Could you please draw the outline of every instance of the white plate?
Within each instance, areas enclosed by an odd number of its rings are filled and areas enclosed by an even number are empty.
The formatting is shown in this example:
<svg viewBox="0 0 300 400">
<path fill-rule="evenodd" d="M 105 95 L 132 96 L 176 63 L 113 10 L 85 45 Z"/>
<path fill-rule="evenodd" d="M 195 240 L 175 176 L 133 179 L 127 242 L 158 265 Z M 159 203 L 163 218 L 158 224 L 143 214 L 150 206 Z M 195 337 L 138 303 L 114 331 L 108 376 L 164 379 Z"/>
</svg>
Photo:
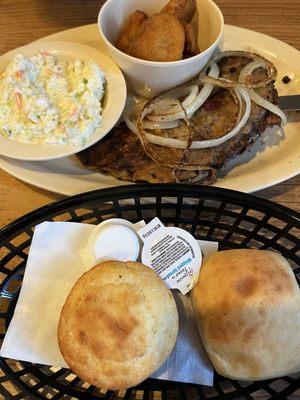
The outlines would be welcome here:
<svg viewBox="0 0 300 400">
<path fill-rule="evenodd" d="M 289 123 L 285 129 L 284 138 L 278 134 L 266 134 L 263 143 L 258 142 L 251 151 L 236 159 L 232 164 L 239 164 L 225 176 L 219 179 L 215 186 L 223 187 L 250 193 L 273 185 L 288 179 L 300 173 L 300 112 L 289 116 Z M 44 189 L 65 195 L 70 195 L 96 189 L 125 184 L 117 179 L 90 171 L 82 167 L 74 156 L 57 160 L 42 162 L 22 162 L 5 158 L 0 158 L 0 167 L 21 180 Z M 251 31 L 231 26 L 226 26 L 224 36 L 224 49 L 254 49 L 274 62 L 278 69 L 279 74 L 277 86 L 280 95 L 300 93 L 300 52 L 284 43 L 270 37 Z M 105 46 L 98 34 L 97 25 L 93 24 L 55 34 L 42 40 L 73 40 L 86 44 L 102 51 L 106 52 Z M 288 74 L 293 80 L 289 85 L 281 84 L 281 78 Z"/>
<path fill-rule="evenodd" d="M 121 72 L 114 62 L 108 57 L 94 48 L 81 44 L 71 42 L 55 41 L 46 41 L 31 44 L 14 50 L 0 57 L 0 72 L 3 71 L 12 60 L 16 54 L 22 53 L 29 56 L 36 54 L 42 49 L 54 52 L 62 59 L 73 60 L 77 59 L 94 61 L 104 72 L 106 79 L 106 91 L 103 104 L 102 124 L 90 137 L 85 146 L 49 145 L 37 145 L 14 142 L 0 133 L 0 154 L 21 160 L 37 161 L 54 159 L 71 155 L 91 146 L 105 136 L 118 121 L 123 111 L 126 100 L 126 84 L 123 76 Z"/>
</svg>

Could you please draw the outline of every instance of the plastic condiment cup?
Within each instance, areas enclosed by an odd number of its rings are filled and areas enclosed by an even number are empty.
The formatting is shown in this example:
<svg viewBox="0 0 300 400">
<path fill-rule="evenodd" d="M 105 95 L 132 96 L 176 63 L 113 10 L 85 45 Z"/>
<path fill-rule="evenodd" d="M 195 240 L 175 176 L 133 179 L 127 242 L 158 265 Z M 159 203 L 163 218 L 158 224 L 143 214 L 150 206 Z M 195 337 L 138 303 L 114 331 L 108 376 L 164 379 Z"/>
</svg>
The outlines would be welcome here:
<svg viewBox="0 0 300 400">
<path fill-rule="evenodd" d="M 140 240 L 137 234 L 135 225 L 123 219 L 111 219 L 101 223 L 94 229 L 89 238 L 86 247 L 80 251 L 82 256 L 89 265 L 95 265 L 100 262 L 113 259 L 113 260 L 126 261 L 135 261 L 138 259 L 140 251 Z"/>
</svg>

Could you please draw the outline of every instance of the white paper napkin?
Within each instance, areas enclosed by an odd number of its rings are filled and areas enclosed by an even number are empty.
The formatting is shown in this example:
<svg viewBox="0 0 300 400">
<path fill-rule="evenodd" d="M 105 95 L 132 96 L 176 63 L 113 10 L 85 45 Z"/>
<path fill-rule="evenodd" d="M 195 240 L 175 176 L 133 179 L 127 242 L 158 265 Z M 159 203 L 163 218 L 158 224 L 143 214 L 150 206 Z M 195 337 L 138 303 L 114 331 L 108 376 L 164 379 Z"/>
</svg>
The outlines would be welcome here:
<svg viewBox="0 0 300 400">
<path fill-rule="evenodd" d="M 30 250 L 20 295 L 13 318 L 4 339 L 0 354 L 3 357 L 58 367 L 68 367 L 59 350 L 57 339 L 57 329 L 60 313 L 68 294 L 77 280 L 87 269 L 79 253 L 79 249 L 84 246 L 94 227 L 93 225 L 64 222 L 44 222 L 36 227 Z M 178 293 L 174 293 L 180 316 L 180 324 L 179 333 L 176 345 L 168 360 L 153 376 L 157 378 L 213 386 L 213 370 L 204 350 L 193 318 L 191 304 L 188 296 L 184 296 Z M 218 244 L 211 242 L 200 242 L 204 255 L 218 250 Z"/>
<path fill-rule="evenodd" d="M 176 344 L 170 356 L 161 368 L 152 375 L 153 378 L 156 378 L 175 381 L 213 386 L 213 369 L 204 349 L 197 328 L 193 315 L 193 311 L 191 301 L 189 295 L 184 295 L 177 291 L 173 294 L 176 302 L 179 315 L 179 331 Z M 202 250 L 204 259 L 210 255 L 218 251 L 218 242 L 202 241 L 198 240 Z"/>
</svg>

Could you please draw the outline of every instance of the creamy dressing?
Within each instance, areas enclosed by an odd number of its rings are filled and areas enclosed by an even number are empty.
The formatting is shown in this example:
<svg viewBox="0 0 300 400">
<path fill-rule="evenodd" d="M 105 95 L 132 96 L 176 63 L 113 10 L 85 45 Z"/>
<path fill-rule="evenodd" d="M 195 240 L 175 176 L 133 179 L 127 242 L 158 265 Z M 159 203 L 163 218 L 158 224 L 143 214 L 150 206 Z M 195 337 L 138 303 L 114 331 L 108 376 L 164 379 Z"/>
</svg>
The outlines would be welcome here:
<svg viewBox="0 0 300 400">
<path fill-rule="evenodd" d="M 18 142 L 36 144 L 77 145 L 82 146 L 101 124 L 102 120 L 102 112 L 101 101 L 104 95 L 105 77 L 98 65 L 93 62 L 80 60 L 64 61 L 54 54 L 42 50 L 39 54 L 29 57 L 22 54 L 17 55 L 2 74 L 0 81 L 0 132 L 11 139 Z"/>
</svg>

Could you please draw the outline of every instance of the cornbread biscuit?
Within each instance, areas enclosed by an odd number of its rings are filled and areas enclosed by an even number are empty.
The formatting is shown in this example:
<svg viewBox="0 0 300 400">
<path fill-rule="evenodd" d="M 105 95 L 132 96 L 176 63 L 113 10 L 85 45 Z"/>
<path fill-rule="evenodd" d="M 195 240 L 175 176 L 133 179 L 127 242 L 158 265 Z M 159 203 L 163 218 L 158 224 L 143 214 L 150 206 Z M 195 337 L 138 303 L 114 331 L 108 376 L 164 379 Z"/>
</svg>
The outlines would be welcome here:
<svg viewBox="0 0 300 400">
<path fill-rule="evenodd" d="M 229 378 L 244 380 L 260 380 L 284 376 L 300 370 L 300 297 L 299 288 L 293 272 L 289 264 L 281 255 L 270 251 L 241 249 L 220 252 L 210 257 L 202 267 L 198 282 L 192 292 L 192 300 L 197 323 L 206 351 L 218 373 Z"/>
<path fill-rule="evenodd" d="M 73 372 L 91 384 L 101 388 L 114 390 L 127 388 L 136 385 L 148 377 L 161 366 L 171 352 L 176 340 L 178 329 L 178 315 L 175 302 L 169 289 L 153 270 L 139 263 L 132 262 L 106 261 L 96 266 L 84 274 L 76 283 L 70 293 L 62 310 L 58 328 L 58 342 L 62 355 Z"/>
</svg>

